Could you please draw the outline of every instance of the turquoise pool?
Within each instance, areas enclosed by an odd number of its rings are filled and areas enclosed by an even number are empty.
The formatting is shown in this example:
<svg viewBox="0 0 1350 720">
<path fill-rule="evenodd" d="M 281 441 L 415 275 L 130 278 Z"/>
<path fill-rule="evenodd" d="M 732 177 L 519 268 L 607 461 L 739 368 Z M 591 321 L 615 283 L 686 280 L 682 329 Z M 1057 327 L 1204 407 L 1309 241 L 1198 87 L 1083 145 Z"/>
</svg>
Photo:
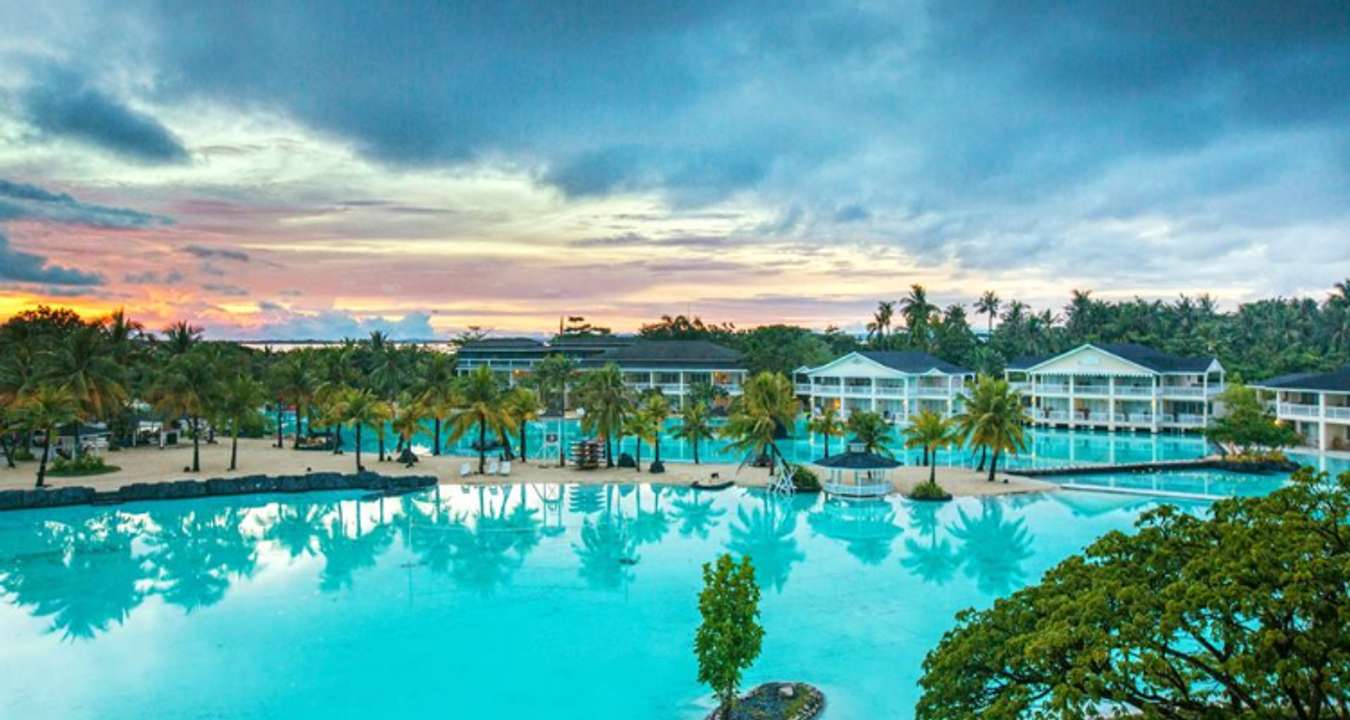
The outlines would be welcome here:
<svg viewBox="0 0 1350 720">
<path fill-rule="evenodd" d="M 221 718 L 700 718 L 709 705 L 691 654 L 700 564 L 724 551 L 751 555 L 758 567 L 766 641 L 748 682 L 799 677 L 821 685 L 829 697 L 828 719 L 910 717 L 922 658 L 963 607 L 983 606 L 1040 576 L 1047 568 L 1109 530 L 1128 528 L 1154 502 L 1137 497 L 1069 492 L 931 505 L 897 499 L 853 505 L 811 497 L 775 500 L 756 492 L 696 493 L 685 488 L 515 486 L 488 488 L 447 487 L 397 499 L 367 500 L 344 494 L 222 499 L 0 514 L 0 659 L 0 718 L 77 720 Z"/>
<path fill-rule="evenodd" d="M 1029 428 L 1026 452 L 999 461 L 1010 468 L 1042 468 L 1087 465 L 1118 464 L 1201 458 L 1209 453 L 1208 444 L 1199 435 L 1095 432 Z M 807 462 L 820 458 L 826 446 L 822 437 L 811 435 L 800 422 L 790 436 L 780 441 L 780 449 L 793 462 Z M 561 437 L 566 443 L 584 436 L 577 421 L 568 421 L 560 436 L 557 420 L 528 423 L 526 441 L 531 457 L 538 457 L 548 436 Z M 663 460 L 689 463 L 693 457 L 692 443 L 674 436 L 671 431 L 678 426 L 678 421 L 667 421 L 661 444 Z M 738 462 L 743 458 L 727 451 L 724 441 L 715 439 L 700 443 L 699 454 L 702 462 Z M 939 452 L 938 462 L 942 465 L 974 467 L 979 458 L 964 448 Z M 919 462 L 922 451 L 905 449 L 898 432 L 888 448 L 908 465 Z M 472 443 L 477 439 L 475 434 L 446 447 L 451 454 L 474 455 Z M 434 444 L 429 426 L 414 438 L 414 446 L 426 452 Z M 375 451 L 378 442 L 371 432 L 363 435 L 363 451 Z M 621 450 L 631 453 L 635 450 L 634 438 L 625 438 Z M 843 441 L 835 437 L 831 441 L 832 452 L 843 450 Z M 351 431 L 344 432 L 344 446 L 350 449 L 354 443 Z M 395 435 L 387 431 L 386 448 L 393 448 Z M 643 456 L 649 459 L 653 453 L 649 443 L 644 443 Z M 514 436 L 511 440 L 514 447 L 519 441 Z M 442 442 L 447 443 L 449 438 L 443 435 Z"/>
</svg>

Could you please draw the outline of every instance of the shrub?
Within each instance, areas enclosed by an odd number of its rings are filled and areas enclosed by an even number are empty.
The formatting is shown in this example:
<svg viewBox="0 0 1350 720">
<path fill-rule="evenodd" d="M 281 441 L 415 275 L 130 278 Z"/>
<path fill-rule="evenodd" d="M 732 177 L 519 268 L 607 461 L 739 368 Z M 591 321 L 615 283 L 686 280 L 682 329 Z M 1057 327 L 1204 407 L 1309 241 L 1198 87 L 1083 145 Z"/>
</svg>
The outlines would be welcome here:
<svg viewBox="0 0 1350 720">
<path fill-rule="evenodd" d="M 1112 532 L 1049 571 L 1041 580 L 984 610 L 965 610 L 924 662 L 923 693 L 916 710 L 917 718 L 1105 717 L 1124 707 L 1139 716 L 1183 719 L 1335 717 L 1350 703 L 1350 664 L 1345 661 L 1350 618 L 1345 611 L 1345 588 L 1350 582 L 1350 472 L 1334 481 L 1305 467 L 1283 488 L 1261 498 L 1237 498 L 1215 502 L 1204 518 L 1167 505 L 1141 515 L 1134 533 Z"/>
<path fill-rule="evenodd" d="M 796 492 L 819 492 L 821 488 L 819 477 L 815 472 L 804 466 L 799 465 L 794 468 L 792 476 L 793 485 Z"/>
<path fill-rule="evenodd" d="M 940 486 L 936 483 L 924 481 L 913 488 L 907 497 L 912 500 L 935 501 L 944 501 L 951 500 L 952 496 Z"/>
<path fill-rule="evenodd" d="M 51 464 L 49 474 L 55 476 L 78 476 L 100 474 L 108 472 L 113 472 L 120 469 L 114 466 L 107 465 L 103 457 L 87 452 L 74 459 L 70 459 L 60 456 L 55 457 Z"/>
</svg>

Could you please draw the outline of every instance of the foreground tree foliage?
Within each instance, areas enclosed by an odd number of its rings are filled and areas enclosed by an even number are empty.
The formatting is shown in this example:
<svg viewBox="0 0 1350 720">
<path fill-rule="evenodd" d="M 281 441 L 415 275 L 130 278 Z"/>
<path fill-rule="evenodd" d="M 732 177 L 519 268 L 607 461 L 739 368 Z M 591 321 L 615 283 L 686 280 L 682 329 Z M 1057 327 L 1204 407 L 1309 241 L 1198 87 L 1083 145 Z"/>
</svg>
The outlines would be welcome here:
<svg viewBox="0 0 1350 720">
<path fill-rule="evenodd" d="M 1242 456 L 1250 456 L 1257 447 L 1276 451 L 1299 444 L 1299 436 L 1293 427 L 1278 422 L 1273 411 L 1264 405 L 1258 397 L 1256 391 L 1239 383 L 1235 383 L 1226 388 L 1219 398 L 1226 410 L 1223 415 L 1215 418 L 1211 426 L 1205 429 L 1206 438 L 1226 449 L 1236 449 Z"/>
<path fill-rule="evenodd" d="M 696 632 L 695 647 L 699 667 L 698 680 L 712 687 L 722 707 L 731 708 L 735 703 L 742 673 L 750 667 L 759 654 L 764 633 L 763 628 L 758 624 L 760 589 L 756 581 L 754 568 L 748 555 L 737 564 L 730 554 L 722 554 L 716 562 L 703 564 L 704 589 L 699 596 L 699 607 L 703 622 Z"/>
<path fill-rule="evenodd" d="M 1166 505 L 1141 517 L 1135 534 L 1111 533 L 1048 572 L 1043 580 L 982 611 L 966 610 L 924 662 L 923 694 L 915 713 L 920 719 L 1109 717 L 1118 712 L 1146 718 L 1347 718 L 1350 710 L 1350 472 L 1333 481 L 1306 468 L 1296 473 L 1289 486 L 1263 498 L 1232 499 L 1215 503 L 1205 518 Z"/>
</svg>

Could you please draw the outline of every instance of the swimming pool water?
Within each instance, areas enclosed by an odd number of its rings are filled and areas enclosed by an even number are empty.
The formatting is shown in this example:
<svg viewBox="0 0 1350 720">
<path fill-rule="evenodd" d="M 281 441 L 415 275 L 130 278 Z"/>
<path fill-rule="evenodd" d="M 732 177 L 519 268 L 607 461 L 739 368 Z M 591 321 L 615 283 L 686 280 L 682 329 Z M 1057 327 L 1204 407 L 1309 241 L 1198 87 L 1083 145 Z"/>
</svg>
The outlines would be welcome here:
<svg viewBox="0 0 1350 720">
<path fill-rule="evenodd" d="M 763 654 L 745 682 L 800 678 L 820 685 L 829 697 L 827 719 L 911 717 L 922 659 L 963 607 L 988 606 L 1109 530 L 1126 529 L 1152 501 L 1136 497 L 1068 492 L 928 504 L 896 499 L 848 504 L 812 496 L 779 499 L 740 489 L 711 493 L 669 487 L 508 485 L 496 487 L 444 487 L 400 498 L 364 501 L 352 493 L 217 499 L 0 513 L 0 718 L 122 720 L 198 718 L 699 718 L 710 706 L 691 652 L 702 563 L 725 551 L 752 556 L 762 588 Z"/>
</svg>

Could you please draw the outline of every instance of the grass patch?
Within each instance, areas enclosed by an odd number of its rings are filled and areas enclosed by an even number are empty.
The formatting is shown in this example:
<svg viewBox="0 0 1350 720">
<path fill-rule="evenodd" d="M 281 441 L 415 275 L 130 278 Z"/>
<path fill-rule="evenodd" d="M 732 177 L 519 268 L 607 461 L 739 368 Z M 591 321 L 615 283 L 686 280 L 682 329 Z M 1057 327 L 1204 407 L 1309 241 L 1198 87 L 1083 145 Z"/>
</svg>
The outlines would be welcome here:
<svg viewBox="0 0 1350 720">
<path fill-rule="evenodd" d="M 121 470 L 120 466 L 106 465 L 96 468 L 66 468 L 59 470 L 54 469 L 50 470 L 46 473 L 47 477 L 80 477 L 107 474 L 117 472 Z"/>
<path fill-rule="evenodd" d="M 952 499 L 951 495 L 937 484 L 933 482 L 926 481 L 915 486 L 907 497 L 912 500 L 933 501 L 947 501 Z"/>
<path fill-rule="evenodd" d="M 101 456 L 85 454 L 73 460 L 57 457 L 46 474 L 51 477 L 80 477 L 107 474 L 119 471 L 120 467 L 107 464 Z"/>
</svg>

